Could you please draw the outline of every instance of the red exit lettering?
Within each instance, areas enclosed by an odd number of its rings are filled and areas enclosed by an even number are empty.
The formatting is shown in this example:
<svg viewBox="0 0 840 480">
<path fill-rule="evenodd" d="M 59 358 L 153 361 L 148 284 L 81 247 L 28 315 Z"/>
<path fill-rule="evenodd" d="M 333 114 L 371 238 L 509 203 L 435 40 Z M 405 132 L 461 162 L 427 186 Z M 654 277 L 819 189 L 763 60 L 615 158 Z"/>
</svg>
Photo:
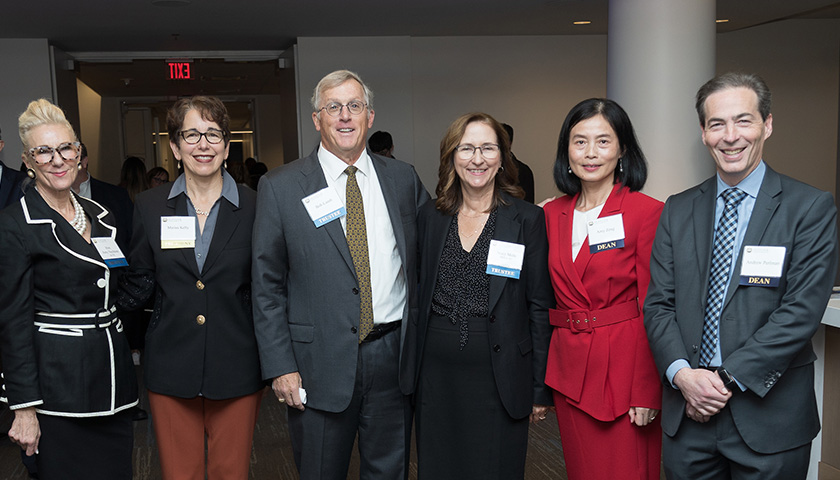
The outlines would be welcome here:
<svg viewBox="0 0 840 480">
<path fill-rule="evenodd" d="M 169 78 L 175 80 L 190 79 L 190 63 L 172 62 L 169 63 L 170 73 Z"/>
</svg>

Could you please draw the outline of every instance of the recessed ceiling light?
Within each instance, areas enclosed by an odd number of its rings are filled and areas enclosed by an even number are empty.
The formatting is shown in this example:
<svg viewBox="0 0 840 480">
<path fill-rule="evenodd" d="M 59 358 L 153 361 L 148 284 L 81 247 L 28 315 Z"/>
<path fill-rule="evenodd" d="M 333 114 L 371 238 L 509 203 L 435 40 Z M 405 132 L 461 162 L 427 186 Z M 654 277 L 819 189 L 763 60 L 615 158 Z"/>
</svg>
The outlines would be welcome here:
<svg viewBox="0 0 840 480">
<path fill-rule="evenodd" d="M 717 18 L 716 23 L 728 23 L 729 21 L 729 19 L 718 19 Z"/>
<path fill-rule="evenodd" d="M 585 20 L 581 21 L 574 21 L 573 24 L 576 25 L 587 25 L 591 24 L 591 21 Z"/>
<path fill-rule="evenodd" d="M 176 7 L 185 6 L 191 4 L 191 0 L 151 0 L 151 2 L 154 6 L 165 7 Z"/>
</svg>

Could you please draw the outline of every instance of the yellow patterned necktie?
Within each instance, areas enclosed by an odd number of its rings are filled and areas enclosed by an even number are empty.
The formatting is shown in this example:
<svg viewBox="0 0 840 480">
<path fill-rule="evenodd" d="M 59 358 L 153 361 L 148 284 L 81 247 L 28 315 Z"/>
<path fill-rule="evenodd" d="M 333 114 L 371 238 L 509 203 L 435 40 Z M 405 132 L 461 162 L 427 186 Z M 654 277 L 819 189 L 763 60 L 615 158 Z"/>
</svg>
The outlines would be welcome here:
<svg viewBox="0 0 840 480">
<path fill-rule="evenodd" d="M 363 341 L 373 328 L 373 316 L 370 274 L 370 265 L 364 209 L 362 198 L 355 174 L 358 169 L 354 166 L 350 166 L 344 171 L 347 175 L 346 194 L 347 211 L 346 228 L 346 238 L 356 272 L 361 298 L 359 333 L 359 343 Z"/>
</svg>

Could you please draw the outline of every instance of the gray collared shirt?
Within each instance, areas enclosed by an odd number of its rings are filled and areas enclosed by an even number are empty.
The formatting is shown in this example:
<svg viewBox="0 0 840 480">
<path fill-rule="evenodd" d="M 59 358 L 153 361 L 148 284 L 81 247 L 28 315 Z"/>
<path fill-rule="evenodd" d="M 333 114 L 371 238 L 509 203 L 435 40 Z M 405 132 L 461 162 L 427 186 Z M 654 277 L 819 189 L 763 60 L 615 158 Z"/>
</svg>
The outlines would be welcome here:
<svg viewBox="0 0 840 480">
<path fill-rule="evenodd" d="M 196 235 L 194 253 L 199 272 L 202 272 L 205 260 L 210 247 L 218 216 L 220 200 L 224 198 L 237 208 L 239 205 L 239 195 L 235 180 L 222 168 L 223 185 L 220 197 L 216 201 L 211 208 L 210 212 L 206 219 L 203 231 L 199 228 L 198 220 L 194 205 L 187 195 L 186 190 L 186 182 L 184 174 L 181 174 L 174 182 L 167 199 L 171 199 L 182 194 L 187 197 L 187 204 L 188 214 L 195 218 L 196 232 L 201 232 Z"/>
</svg>

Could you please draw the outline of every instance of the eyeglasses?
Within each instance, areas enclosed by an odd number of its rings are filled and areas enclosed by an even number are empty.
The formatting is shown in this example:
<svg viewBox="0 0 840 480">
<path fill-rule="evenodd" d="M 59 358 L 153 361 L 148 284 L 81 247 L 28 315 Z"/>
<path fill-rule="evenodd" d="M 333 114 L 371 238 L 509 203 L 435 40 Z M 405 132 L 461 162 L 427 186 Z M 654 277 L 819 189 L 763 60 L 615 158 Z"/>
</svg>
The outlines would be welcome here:
<svg viewBox="0 0 840 480">
<path fill-rule="evenodd" d="M 476 151 L 480 150 L 484 158 L 490 160 L 498 158 L 500 153 L 500 147 L 496 144 L 486 144 L 479 146 L 475 146 L 468 144 L 464 144 L 456 147 L 455 151 L 459 158 L 465 160 L 473 159 Z"/>
<path fill-rule="evenodd" d="M 179 132 L 179 134 L 187 144 L 194 145 L 199 143 L 202 136 L 211 144 L 219 144 L 224 140 L 225 136 L 224 132 L 212 128 L 203 133 L 200 132 L 195 129 L 184 130 Z"/>
<path fill-rule="evenodd" d="M 28 150 L 31 157 L 37 165 L 45 165 L 53 160 L 55 152 L 58 152 L 59 157 L 66 162 L 75 161 L 79 159 L 81 148 L 80 142 L 69 142 L 61 144 L 54 148 L 49 146 L 40 146 L 34 147 Z"/>
<path fill-rule="evenodd" d="M 346 106 L 351 115 L 358 115 L 362 113 L 367 105 L 363 102 L 359 101 L 351 101 L 346 104 L 342 104 L 335 102 L 330 102 L 330 103 L 318 110 L 325 110 L 327 114 L 333 117 L 336 117 L 340 115 L 343 108 Z"/>
</svg>

